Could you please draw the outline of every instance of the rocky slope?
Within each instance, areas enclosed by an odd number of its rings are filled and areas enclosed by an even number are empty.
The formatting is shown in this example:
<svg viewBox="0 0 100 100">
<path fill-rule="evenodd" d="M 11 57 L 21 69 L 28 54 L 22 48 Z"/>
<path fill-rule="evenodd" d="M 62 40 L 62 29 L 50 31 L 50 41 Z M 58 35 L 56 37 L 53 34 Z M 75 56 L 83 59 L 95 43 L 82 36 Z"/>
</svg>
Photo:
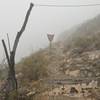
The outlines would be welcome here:
<svg viewBox="0 0 100 100">
<path fill-rule="evenodd" d="M 26 66 L 32 66 L 30 67 L 34 69 L 34 66 L 40 66 L 37 64 L 41 63 L 40 67 L 41 66 L 45 66 L 46 70 L 47 68 L 48 75 L 49 77 L 54 75 L 55 76 L 59 77 L 59 75 L 64 74 L 68 74 L 72 72 L 73 73 L 72 71 L 76 71 L 74 73 L 78 74 L 75 76 L 84 77 L 99 77 L 100 75 L 100 60 L 99 62 L 100 56 L 100 20 L 100 15 L 97 16 L 97 17 L 77 26 L 73 29 L 71 31 L 67 31 L 62 35 L 62 39 L 59 41 L 53 44 L 52 47 L 51 51 L 50 53 L 49 48 L 47 48 L 36 53 L 31 55 L 31 56 L 27 58 L 26 57 L 24 61 L 23 59 L 22 66 L 24 65 L 23 69 L 24 68 L 26 64 Z M 30 57 L 32 59 L 27 63 L 25 63 Z M 33 63 L 31 64 L 27 64 L 29 63 Z M 20 73 L 22 69 L 23 70 L 22 68 L 20 71 Z M 33 60 L 36 59 L 36 61 Z M 46 65 L 45 63 L 46 61 Z M 43 64 L 45 65 L 42 65 Z M 27 70 L 27 67 L 26 68 Z"/>
</svg>

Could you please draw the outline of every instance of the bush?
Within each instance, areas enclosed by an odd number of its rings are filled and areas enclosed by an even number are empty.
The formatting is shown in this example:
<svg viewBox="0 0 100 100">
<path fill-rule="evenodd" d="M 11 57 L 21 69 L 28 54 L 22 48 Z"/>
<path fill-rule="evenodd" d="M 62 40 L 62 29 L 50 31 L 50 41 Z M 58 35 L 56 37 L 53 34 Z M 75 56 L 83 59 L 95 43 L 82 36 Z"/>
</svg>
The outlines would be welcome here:
<svg viewBox="0 0 100 100">
<path fill-rule="evenodd" d="M 48 64 L 48 60 L 46 59 L 44 53 L 43 55 L 41 51 L 38 52 L 22 60 L 19 65 L 16 66 L 20 67 L 20 71 L 23 75 L 23 79 L 34 80 L 38 80 L 47 76 L 48 76 L 48 72 L 47 68 Z"/>
</svg>

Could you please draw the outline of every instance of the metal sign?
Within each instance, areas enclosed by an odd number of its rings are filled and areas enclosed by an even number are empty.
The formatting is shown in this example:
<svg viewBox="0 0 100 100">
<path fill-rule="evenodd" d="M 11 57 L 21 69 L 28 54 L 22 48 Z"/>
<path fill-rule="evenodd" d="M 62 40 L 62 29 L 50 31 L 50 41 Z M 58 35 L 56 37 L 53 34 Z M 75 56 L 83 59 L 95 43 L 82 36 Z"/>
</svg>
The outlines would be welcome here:
<svg viewBox="0 0 100 100">
<path fill-rule="evenodd" d="M 50 42 L 53 40 L 54 36 L 54 34 L 47 34 L 47 36 Z"/>
</svg>

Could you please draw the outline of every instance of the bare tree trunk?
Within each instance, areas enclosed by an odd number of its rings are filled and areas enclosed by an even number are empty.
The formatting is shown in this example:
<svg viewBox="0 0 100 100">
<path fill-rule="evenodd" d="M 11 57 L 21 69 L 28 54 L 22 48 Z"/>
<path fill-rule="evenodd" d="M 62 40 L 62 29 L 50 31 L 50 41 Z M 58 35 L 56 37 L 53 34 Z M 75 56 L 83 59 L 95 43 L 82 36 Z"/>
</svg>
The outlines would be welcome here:
<svg viewBox="0 0 100 100">
<path fill-rule="evenodd" d="M 10 57 L 9 55 L 6 47 L 5 41 L 3 39 L 2 41 L 6 56 L 9 67 L 8 77 L 7 90 L 9 92 L 13 91 L 17 91 L 18 85 L 17 84 L 17 80 L 15 74 L 16 76 L 15 71 L 15 57 L 16 51 L 19 41 L 20 38 L 25 29 L 30 15 L 33 5 L 31 2 L 28 12 L 27 10 L 27 13 L 25 19 L 25 20 L 20 31 L 18 32 L 16 37 L 15 40 L 13 47 L 13 49 L 10 53 Z M 15 98 L 12 99 L 15 100 Z"/>
</svg>

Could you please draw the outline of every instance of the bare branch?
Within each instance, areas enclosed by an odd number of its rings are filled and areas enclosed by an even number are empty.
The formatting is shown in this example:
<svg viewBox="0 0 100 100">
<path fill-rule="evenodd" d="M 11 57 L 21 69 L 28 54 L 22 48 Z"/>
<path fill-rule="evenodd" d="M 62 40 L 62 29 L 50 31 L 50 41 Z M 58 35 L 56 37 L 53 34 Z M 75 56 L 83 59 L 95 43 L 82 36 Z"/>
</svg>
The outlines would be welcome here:
<svg viewBox="0 0 100 100">
<path fill-rule="evenodd" d="M 9 49 L 9 52 L 11 52 L 11 50 L 10 41 L 9 36 L 7 32 L 7 37 Z"/>
<path fill-rule="evenodd" d="M 4 40 L 2 40 L 2 42 L 4 49 L 6 56 L 9 67 L 10 67 L 10 60 L 7 49 L 6 45 Z"/>
<path fill-rule="evenodd" d="M 25 19 L 25 20 L 20 31 L 18 32 L 13 46 L 13 50 L 14 56 L 15 56 L 17 45 L 18 47 L 18 44 L 20 37 L 24 31 L 26 27 L 30 14 L 33 6 L 34 6 L 32 2 L 30 5 L 29 11 L 28 9 Z"/>
</svg>

